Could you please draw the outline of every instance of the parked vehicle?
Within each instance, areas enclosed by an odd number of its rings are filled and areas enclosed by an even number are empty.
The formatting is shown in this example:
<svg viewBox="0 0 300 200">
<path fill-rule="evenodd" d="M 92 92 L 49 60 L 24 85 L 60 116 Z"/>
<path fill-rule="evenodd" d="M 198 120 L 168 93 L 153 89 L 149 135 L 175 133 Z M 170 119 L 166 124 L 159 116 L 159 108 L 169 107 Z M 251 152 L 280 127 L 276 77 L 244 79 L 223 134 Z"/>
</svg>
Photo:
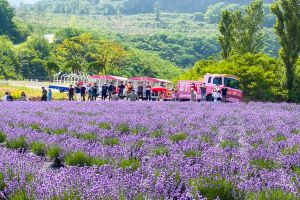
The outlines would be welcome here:
<svg viewBox="0 0 300 200">
<path fill-rule="evenodd" d="M 156 100 L 159 98 L 159 94 L 161 94 L 160 96 L 160 100 L 172 100 L 172 89 L 174 85 L 171 81 L 162 79 L 147 77 L 132 77 L 134 78 L 129 78 L 128 81 L 132 83 L 134 90 L 136 90 L 137 91 L 139 84 L 142 84 L 144 89 L 143 94 L 144 92 L 144 97 L 146 96 L 146 92 L 145 87 L 148 82 L 151 87 L 152 94 L 151 96 L 152 100 Z"/>
<path fill-rule="evenodd" d="M 194 83 L 197 89 L 197 99 L 200 100 L 201 96 L 201 90 L 200 88 L 201 84 L 205 83 L 206 87 L 206 100 L 208 101 L 212 101 L 214 100 L 212 95 L 213 91 L 216 87 L 218 84 L 220 90 L 225 87 L 228 89 L 227 93 L 227 97 L 226 101 L 231 102 L 239 102 L 243 101 L 243 93 L 240 89 L 239 84 L 239 80 L 236 76 L 232 75 L 224 74 L 206 74 L 203 80 L 199 81 L 183 81 L 185 80 L 178 81 L 178 85 L 177 88 L 179 100 L 190 100 L 191 96 L 190 94 L 190 90 L 192 83 Z"/>
<path fill-rule="evenodd" d="M 179 100 L 180 101 L 187 101 L 191 100 L 191 88 L 192 84 L 195 84 L 196 89 L 197 99 L 198 101 L 201 100 L 201 94 L 200 87 L 202 83 L 203 82 L 198 81 L 182 80 L 180 81 L 178 81 L 177 89 L 177 93 L 178 93 L 177 97 Z"/>
</svg>

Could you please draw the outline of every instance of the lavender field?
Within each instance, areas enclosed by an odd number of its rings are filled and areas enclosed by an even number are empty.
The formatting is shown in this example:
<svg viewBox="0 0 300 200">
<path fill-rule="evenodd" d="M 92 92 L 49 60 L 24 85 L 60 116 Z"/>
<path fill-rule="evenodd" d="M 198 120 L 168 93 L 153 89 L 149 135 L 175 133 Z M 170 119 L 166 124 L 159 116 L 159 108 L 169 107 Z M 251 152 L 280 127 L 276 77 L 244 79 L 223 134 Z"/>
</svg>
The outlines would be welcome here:
<svg viewBox="0 0 300 200">
<path fill-rule="evenodd" d="M 293 104 L 270 104 L 260 103 L 238 104 L 142 102 L 133 103 L 127 102 L 53 102 L 49 103 L 13 102 L 14 103 L 0 103 L 0 199 L 24 200 L 29 199 L 47 200 L 72 199 L 112 199 L 133 200 L 152 199 L 268 199 L 300 199 L 300 106 Z"/>
</svg>

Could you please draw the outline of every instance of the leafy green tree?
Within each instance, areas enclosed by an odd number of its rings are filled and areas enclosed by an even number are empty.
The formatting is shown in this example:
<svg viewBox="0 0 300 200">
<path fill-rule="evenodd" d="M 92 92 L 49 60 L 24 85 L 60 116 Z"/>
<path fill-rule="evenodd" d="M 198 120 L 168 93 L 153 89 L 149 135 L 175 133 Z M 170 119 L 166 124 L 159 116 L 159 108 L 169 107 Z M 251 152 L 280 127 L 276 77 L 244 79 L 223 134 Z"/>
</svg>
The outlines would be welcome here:
<svg viewBox="0 0 300 200">
<path fill-rule="evenodd" d="M 16 25 L 13 18 L 14 18 L 15 15 L 13 7 L 9 4 L 7 0 L 0 0 L 0 35 L 6 35 L 10 37 L 14 42 L 18 43 L 25 40 L 28 35 L 28 30 L 26 29 L 27 27 L 20 23 L 19 23 Z"/>
<path fill-rule="evenodd" d="M 7 36 L 0 36 L 0 79 L 4 79 L 4 78 L 8 79 L 12 79 L 21 78 L 20 73 L 21 75 L 20 69 L 20 65 L 16 56 L 16 54 L 13 43 L 11 42 Z"/>
<path fill-rule="evenodd" d="M 12 6 L 11 7 L 7 0 L 0 0 L 0 35 L 5 35 L 12 36 L 15 27 L 14 26 L 13 20 L 14 14 L 14 10 Z"/>
<path fill-rule="evenodd" d="M 263 1 L 259 0 L 254 0 L 245 10 L 244 16 L 241 11 L 236 11 L 234 14 L 234 51 L 239 54 L 252 53 L 256 53 L 260 52 L 263 43 L 262 42 L 263 36 L 262 31 L 262 27 L 264 20 Z"/>
<path fill-rule="evenodd" d="M 289 98 L 292 99 L 294 86 L 295 86 L 295 77 L 296 63 L 299 56 L 300 48 L 300 4 L 299 0 L 282 0 L 272 5 L 272 12 L 276 15 L 277 19 L 275 27 L 275 30 L 279 38 L 279 42 L 282 47 L 280 51 L 280 56 L 282 59 L 286 68 L 286 78 L 287 88 L 289 92 Z"/>
<path fill-rule="evenodd" d="M 222 13 L 222 17 L 219 26 L 219 30 L 221 34 L 218 38 L 222 49 L 222 53 L 221 54 L 223 58 L 223 59 L 227 59 L 229 57 L 233 47 L 232 48 L 233 44 L 233 21 L 231 12 L 230 12 L 227 10 Z"/>
</svg>

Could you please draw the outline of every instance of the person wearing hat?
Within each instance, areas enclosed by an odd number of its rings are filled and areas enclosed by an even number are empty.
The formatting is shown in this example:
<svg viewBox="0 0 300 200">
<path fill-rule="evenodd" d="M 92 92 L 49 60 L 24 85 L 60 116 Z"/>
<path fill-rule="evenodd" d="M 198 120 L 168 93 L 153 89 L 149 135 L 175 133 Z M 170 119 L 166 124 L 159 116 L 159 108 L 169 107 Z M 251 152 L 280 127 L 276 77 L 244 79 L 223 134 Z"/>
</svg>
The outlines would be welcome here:
<svg viewBox="0 0 300 200">
<path fill-rule="evenodd" d="M 107 96 L 108 89 L 109 89 L 107 85 L 107 83 L 105 83 L 102 87 L 102 94 L 101 92 L 102 96 L 102 100 L 106 100 Z"/>
</svg>

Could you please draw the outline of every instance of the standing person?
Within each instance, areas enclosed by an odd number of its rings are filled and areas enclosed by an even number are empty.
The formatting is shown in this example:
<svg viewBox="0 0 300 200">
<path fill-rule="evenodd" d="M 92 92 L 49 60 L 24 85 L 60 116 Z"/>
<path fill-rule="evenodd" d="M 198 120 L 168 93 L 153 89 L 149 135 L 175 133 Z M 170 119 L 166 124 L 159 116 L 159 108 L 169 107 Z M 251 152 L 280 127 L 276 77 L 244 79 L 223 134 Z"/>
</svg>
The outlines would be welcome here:
<svg viewBox="0 0 300 200">
<path fill-rule="evenodd" d="M 92 102 L 93 100 L 96 101 L 97 100 L 98 92 L 98 87 L 96 82 L 92 88 Z"/>
<path fill-rule="evenodd" d="M 88 84 L 87 90 L 88 96 L 88 101 L 92 101 L 92 89 L 91 84 Z"/>
<path fill-rule="evenodd" d="M 115 92 L 116 89 L 113 83 L 114 82 L 110 82 L 110 85 L 108 87 L 109 101 L 111 101 L 112 97 L 112 93 Z"/>
<path fill-rule="evenodd" d="M 201 95 L 202 99 L 201 97 L 202 100 L 206 100 L 206 92 L 207 88 L 205 84 L 206 83 L 203 83 L 200 88 L 201 90 Z"/>
<path fill-rule="evenodd" d="M 72 85 L 70 85 L 68 93 L 69 99 L 69 101 L 74 101 L 74 96 L 75 90 Z"/>
<path fill-rule="evenodd" d="M 81 101 L 86 101 L 86 87 L 83 85 L 81 85 L 80 89 Z"/>
<path fill-rule="evenodd" d="M 133 86 L 131 82 L 128 82 L 127 87 L 127 101 L 129 96 L 131 93 L 132 95 L 133 87 Z"/>
<path fill-rule="evenodd" d="M 193 87 L 191 90 L 191 100 L 192 102 L 196 102 L 197 100 L 197 94 L 195 90 L 194 89 Z"/>
<path fill-rule="evenodd" d="M 198 91 L 196 86 L 195 83 L 192 83 L 191 86 L 191 91 L 193 89 L 197 94 L 197 90 Z"/>
<path fill-rule="evenodd" d="M 225 87 L 224 86 L 221 90 L 222 94 L 222 101 L 225 102 L 227 101 L 227 93 L 228 89 Z"/>
<path fill-rule="evenodd" d="M 131 102 L 136 101 L 138 100 L 138 96 L 135 92 L 135 90 L 131 90 L 133 91 L 129 94 L 129 99 Z"/>
<path fill-rule="evenodd" d="M 42 88 L 42 96 L 41 101 L 47 101 L 47 91 L 43 86 Z"/>
<path fill-rule="evenodd" d="M 149 83 L 150 82 L 148 82 L 145 87 L 146 93 L 146 101 L 151 101 L 151 87 Z"/>
<path fill-rule="evenodd" d="M 123 98 L 125 87 L 124 83 L 123 85 L 123 80 L 119 86 L 118 85 L 119 92 L 118 96 L 120 97 L 118 98 Z"/>
<path fill-rule="evenodd" d="M 133 86 L 131 82 L 130 81 L 127 85 L 127 93 L 130 94 L 133 92 Z"/>
<path fill-rule="evenodd" d="M 77 83 L 75 87 L 75 98 L 77 101 L 81 100 L 81 94 L 80 96 L 81 92 L 80 85 Z"/>
<path fill-rule="evenodd" d="M 7 97 L 9 93 L 10 92 L 5 92 L 5 96 L 3 97 L 3 101 L 7 102 L 5 101 L 7 101 Z"/>
<path fill-rule="evenodd" d="M 52 101 L 52 90 L 50 89 L 48 89 L 48 94 L 47 99 L 48 101 Z"/>
<path fill-rule="evenodd" d="M 111 101 L 118 101 L 119 99 L 119 98 L 118 94 L 114 91 L 112 94 Z"/>
<path fill-rule="evenodd" d="M 107 93 L 109 88 L 106 83 L 102 86 L 102 100 L 106 100 L 107 96 Z"/>
<path fill-rule="evenodd" d="M 6 99 L 6 101 L 11 102 L 13 101 L 13 98 L 10 92 L 8 92 Z"/>
<path fill-rule="evenodd" d="M 140 82 L 138 86 L 138 90 L 137 94 L 138 92 L 138 97 L 143 100 L 143 90 L 144 90 L 142 82 Z"/>
</svg>

